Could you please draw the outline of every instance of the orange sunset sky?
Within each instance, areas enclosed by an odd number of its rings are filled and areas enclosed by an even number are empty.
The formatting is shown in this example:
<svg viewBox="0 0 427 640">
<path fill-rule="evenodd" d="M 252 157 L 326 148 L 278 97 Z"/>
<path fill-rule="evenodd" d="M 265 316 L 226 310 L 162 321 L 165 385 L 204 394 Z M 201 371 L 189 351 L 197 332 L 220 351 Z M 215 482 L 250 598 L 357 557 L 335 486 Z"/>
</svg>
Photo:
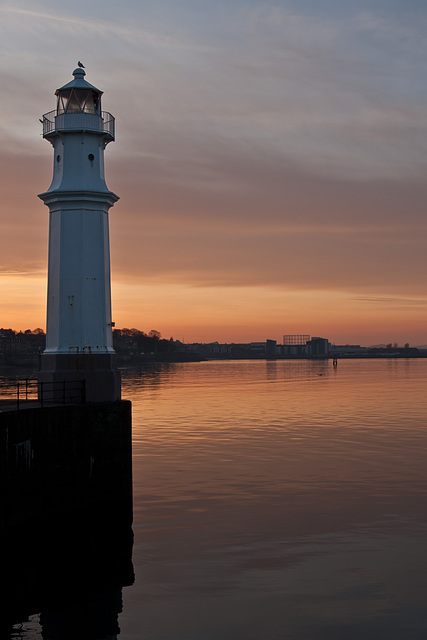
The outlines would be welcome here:
<svg viewBox="0 0 427 640">
<path fill-rule="evenodd" d="M 116 141 L 106 148 L 106 183 L 121 199 L 110 211 L 113 317 L 117 328 L 154 329 L 187 342 L 219 340 L 224 342 L 278 339 L 286 333 L 319 335 L 337 343 L 375 344 L 393 342 L 427 345 L 426 222 L 427 182 L 427 6 L 417 0 L 301 0 L 269 2 L 250 0 L 149 0 L 46 2 L 17 1 L 0 5 L 1 143 L 0 326 L 22 330 L 45 326 L 48 210 L 36 196 L 50 186 L 53 150 L 41 136 L 40 115 L 55 108 L 54 90 L 69 81 L 78 59 L 84 62 L 88 81 L 104 91 L 103 108 L 116 116 Z"/>
</svg>

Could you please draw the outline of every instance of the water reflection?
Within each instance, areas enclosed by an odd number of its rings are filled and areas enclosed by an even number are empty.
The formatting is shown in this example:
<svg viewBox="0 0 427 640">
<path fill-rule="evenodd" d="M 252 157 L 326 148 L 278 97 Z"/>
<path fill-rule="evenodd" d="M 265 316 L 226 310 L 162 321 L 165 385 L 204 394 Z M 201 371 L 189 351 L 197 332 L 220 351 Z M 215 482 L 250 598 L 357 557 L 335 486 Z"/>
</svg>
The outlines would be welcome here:
<svg viewBox="0 0 427 640">
<path fill-rule="evenodd" d="M 351 640 L 418 640 L 427 637 L 427 548 L 427 489 L 425 463 L 427 455 L 427 360 L 395 361 L 340 361 L 334 370 L 332 363 L 299 361 L 215 362 L 152 365 L 123 371 L 123 394 L 133 402 L 134 548 L 135 584 L 123 592 L 123 612 L 119 615 L 121 586 L 126 583 L 127 569 L 116 583 L 106 581 L 118 566 L 129 567 L 129 541 L 113 541 L 100 554 L 98 543 L 91 543 L 80 563 L 73 589 L 64 599 L 62 587 L 45 608 L 38 627 L 48 637 L 66 602 L 68 612 L 58 619 L 82 620 L 85 610 L 111 617 L 103 632 L 117 635 L 117 620 L 120 626 L 119 640 Z M 39 547 L 56 548 L 54 554 L 62 576 L 78 567 L 73 539 L 85 537 L 81 530 L 61 545 L 54 534 Z M 106 516 L 97 535 L 88 538 L 100 541 L 110 528 Z M 73 637 L 85 637 L 90 622 L 85 620 Z M 29 532 L 23 532 L 15 557 L 24 549 Z M 94 587 L 91 576 L 99 574 L 105 564 L 106 572 Z M 95 606 L 100 592 L 107 608 Z M 53 570 L 51 584 L 58 586 L 58 571 Z M 94 572 L 91 561 L 93 551 L 99 558 Z M 119 548 L 124 549 L 122 559 L 112 560 Z M 15 569 L 25 572 L 24 559 Z M 26 613 L 43 610 L 33 605 Z"/>
<path fill-rule="evenodd" d="M 87 640 L 109 640 L 117 637 L 119 630 L 118 616 L 122 609 L 122 587 L 133 583 L 134 577 L 132 561 L 133 534 L 131 526 L 131 514 L 127 507 L 112 510 L 111 505 L 95 504 L 47 518 L 32 520 L 2 536 L 2 550 L 7 549 L 7 555 L 2 565 L 1 579 L 3 590 L 2 617 L 3 637 L 40 638 L 51 640 L 65 640 L 79 638 Z M 38 625 L 35 617 L 40 611 Z"/>
<path fill-rule="evenodd" d="M 427 533 L 427 491 L 425 468 L 427 449 L 427 361 L 340 361 L 336 368 L 324 361 L 210 362 L 177 365 L 157 371 L 128 370 L 123 377 L 125 390 L 133 400 L 135 569 L 136 584 L 124 593 L 126 614 L 122 627 L 122 638 L 193 640 L 323 640 L 362 639 L 413 640 L 427 637 L 427 553 L 424 546 Z"/>
</svg>

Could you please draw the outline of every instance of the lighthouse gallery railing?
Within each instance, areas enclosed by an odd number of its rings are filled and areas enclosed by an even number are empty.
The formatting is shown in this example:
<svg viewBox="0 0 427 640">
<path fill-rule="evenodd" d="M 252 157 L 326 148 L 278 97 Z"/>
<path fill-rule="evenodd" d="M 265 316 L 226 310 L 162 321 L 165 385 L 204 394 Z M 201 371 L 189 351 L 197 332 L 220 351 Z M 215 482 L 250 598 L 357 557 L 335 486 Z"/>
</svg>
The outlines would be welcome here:
<svg viewBox="0 0 427 640">
<path fill-rule="evenodd" d="M 102 111 L 100 115 L 88 112 L 64 113 L 59 113 L 56 109 L 43 115 L 43 137 L 56 131 L 67 130 L 74 130 L 101 131 L 110 135 L 114 140 L 115 134 L 115 119 L 110 112 Z"/>
</svg>

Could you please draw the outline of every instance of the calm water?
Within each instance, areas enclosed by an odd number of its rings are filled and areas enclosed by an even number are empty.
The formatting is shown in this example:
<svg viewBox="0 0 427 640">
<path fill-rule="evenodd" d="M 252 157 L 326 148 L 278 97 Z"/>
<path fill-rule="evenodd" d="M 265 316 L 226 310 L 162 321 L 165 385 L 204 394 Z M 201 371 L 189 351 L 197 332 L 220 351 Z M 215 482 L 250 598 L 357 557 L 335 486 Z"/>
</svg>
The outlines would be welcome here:
<svg viewBox="0 0 427 640">
<path fill-rule="evenodd" d="M 136 578 L 134 585 L 123 590 L 123 611 L 119 616 L 120 640 L 366 640 L 407 640 L 427 638 L 427 360 L 341 361 L 335 370 L 330 362 L 290 361 L 233 361 L 162 365 L 123 371 L 123 396 L 133 402 L 134 543 L 133 560 Z M 41 638 L 36 616 L 21 629 L 22 638 Z"/>
</svg>

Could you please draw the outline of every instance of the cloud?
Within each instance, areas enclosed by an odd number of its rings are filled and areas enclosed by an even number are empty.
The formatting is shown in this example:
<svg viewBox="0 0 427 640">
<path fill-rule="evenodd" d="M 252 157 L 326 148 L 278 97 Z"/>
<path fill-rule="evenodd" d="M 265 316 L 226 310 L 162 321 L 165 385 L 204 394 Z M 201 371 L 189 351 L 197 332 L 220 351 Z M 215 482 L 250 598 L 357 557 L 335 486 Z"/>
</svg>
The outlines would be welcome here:
<svg viewBox="0 0 427 640">
<path fill-rule="evenodd" d="M 427 298 L 402 298 L 396 297 L 374 296 L 356 296 L 352 299 L 358 302 L 381 306 L 383 308 L 391 307 L 396 309 L 415 308 L 424 309 L 427 305 Z"/>
<path fill-rule="evenodd" d="M 45 68 L 58 77 L 57 60 L 54 74 L 51 49 L 87 51 L 89 73 L 97 74 L 106 94 L 105 100 L 118 117 L 118 145 L 125 155 L 143 153 L 152 157 L 172 158 L 181 152 L 181 165 L 189 162 L 184 153 L 188 147 L 197 166 L 220 146 L 240 150 L 242 155 L 259 154 L 260 163 L 270 156 L 292 161 L 312 172 L 357 180 L 384 178 L 423 177 L 425 169 L 425 157 L 422 139 L 426 132 L 427 101 L 414 102 L 400 84 L 405 80 L 406 85 L 415 74 L 379 37 L 373 23 L 385 21 L 371 12 L 344 18 L 311 16 L 267 3 L 247 5 L 232 4 L 203 42 L 196 29 L 186 33 L 182 24 L 175 26 L 152 17 L 144 21 L 139 11 L 133 12 L 131 21 L 127 12 L 117 20 L 71 14 L 59 6 L 56 10 L 2 7 L 5 16 L 4 35 L 12 50 L 17 46 L 10 40 L 28 31 L 29 39 L 17 52 L 19 62 Z M 43 112 L 40 83 L 48 96 L 46 74 L 25 86 Z M 372 56 L 368 57 L 357 35 L 361 31 L 371 34 L 368 49 Z M 5 79 L 16 93 L 19 89 L 10 74 Z M 102 66 L 99 62 L 99 50 L 109 49 Z M 39 54 L 39 60 L 28 58 L 30 47 Z M 13 136 L 23 135 L 22 127 L 13 127 Z M 24 105 L 20 100 L 17 113 L 22 117 Z M 400 26 L 389 18 L 389 29 Z M 43 47 L 42 39 L 49 40 L 49 47 Z M 55 28 L 59 21 L 66 31 Z M 11 17 L 18 21 L 7 24 Z M 25 132 L 30 133 L 27 120 Z"/>
<path fill-rule="evenodd" d="M 72 34 L 80 40 L 82 36 L 86 37 L 90 35 L 111 41 L 112 38 L 117 38 L 122 41 L 140 45 L 143 43 L 150 46 L 174 49 L 181 48 L 186 49 L 190 47 L 194 50 L 195 46 L 159 31 L 155 32 L 140 25 L 122 24 L 115 20 L 109 21 L 98 17 L 93 19 L 72 15 L 65 10 L 53 12 L 8 6 L 4 6 L 0 8 L 0 13 L 7 17 L 18 18 L 21 31 L 26 30 L 34 32 L 41 23 L 44 30 L 48 29 L 51 22 L 54 29 L 59 22 L 61 29 L 61 34 Z"/>
<path fill-rule="evenodd" d="M 143 140 L 143 154 L 174 160 L 175 153 L 180 154 L 180 166 L 184 167 L 192 158 L 197 166 L 207 161 L 220 148 L 229 148 L 234 155 L 240 150 L 242 156 L 257 155 L 261 164 L 271 156 L 283 161 L 289 160 L 314 173 L 355 180 L 421 178 L 425 170 L 425 155 L 422 140 L 426 133 L 426 101 L 414 101 L 406 87 L 411 78 L 418 80 L 413 69 L 405 68 L 392 52 L 379 50 L 373 61 L 367 58 L 349 21 L 340 24 L 293 15 L 277 8 L 264 6 L 238 12 L 229 26 L 229 37 L 222 49 L 212 48 L 196 58 L 150 59 L 149 64 L 141 65 L 141 85 L 132 87 L 131 104 L 115 100 L 118 114 L 124 114 L 121 125 L 127 148 L 138 154 Z"/>
<path fill-rule="evenodd" d="M 31 276 L 36 274 L 34 272 L 29 270 L 25 271 L 26 270 L 20 270 L 12 269 L 8 266 L 0 265 L 0 277 L 5 276 L 9 277 L 12 276 L 19 276 L 17 277 L 26 276 Z"/>
<path fill-rule="evenodd" d="M 142 282 L 202 289 L 243 287 L 248 290 L 303 291 L 309 300 L 314 289 L 359 295 L 364 306 L 403 304 L 395 299 L 422 299 L 427 261 L 423 244 L 425 236 L 427 99 L 423 78 L 427 49 L 421 17 L 418 23 L 372 7 L 363 13 L 357 8 L 328 12 L 318 7 L 309 14 L 306 3 L 206 2 L 201 9 L 187 3 L 140 3 L 69 5 L 45 0 L 45 4 L 1 7 L 0 79 L 4 88 L 0 162 L 3 178 L 0 249 L 4 266 L 16 273 L 41 272 L 46 265 L 47 211 L 35 196 L 51 182 L 52 149 L 40 136 L 39 116 L 55 107 L 54 90 L 68 80 L 78 56 L 85 62 L 88 80 L 104 91 L 103 107 L 116 116 L 117 141 L 106 149 L 107 184 L 122 198 L 111 211 L 113 277 L 121 284 Z"/>
</svg>

